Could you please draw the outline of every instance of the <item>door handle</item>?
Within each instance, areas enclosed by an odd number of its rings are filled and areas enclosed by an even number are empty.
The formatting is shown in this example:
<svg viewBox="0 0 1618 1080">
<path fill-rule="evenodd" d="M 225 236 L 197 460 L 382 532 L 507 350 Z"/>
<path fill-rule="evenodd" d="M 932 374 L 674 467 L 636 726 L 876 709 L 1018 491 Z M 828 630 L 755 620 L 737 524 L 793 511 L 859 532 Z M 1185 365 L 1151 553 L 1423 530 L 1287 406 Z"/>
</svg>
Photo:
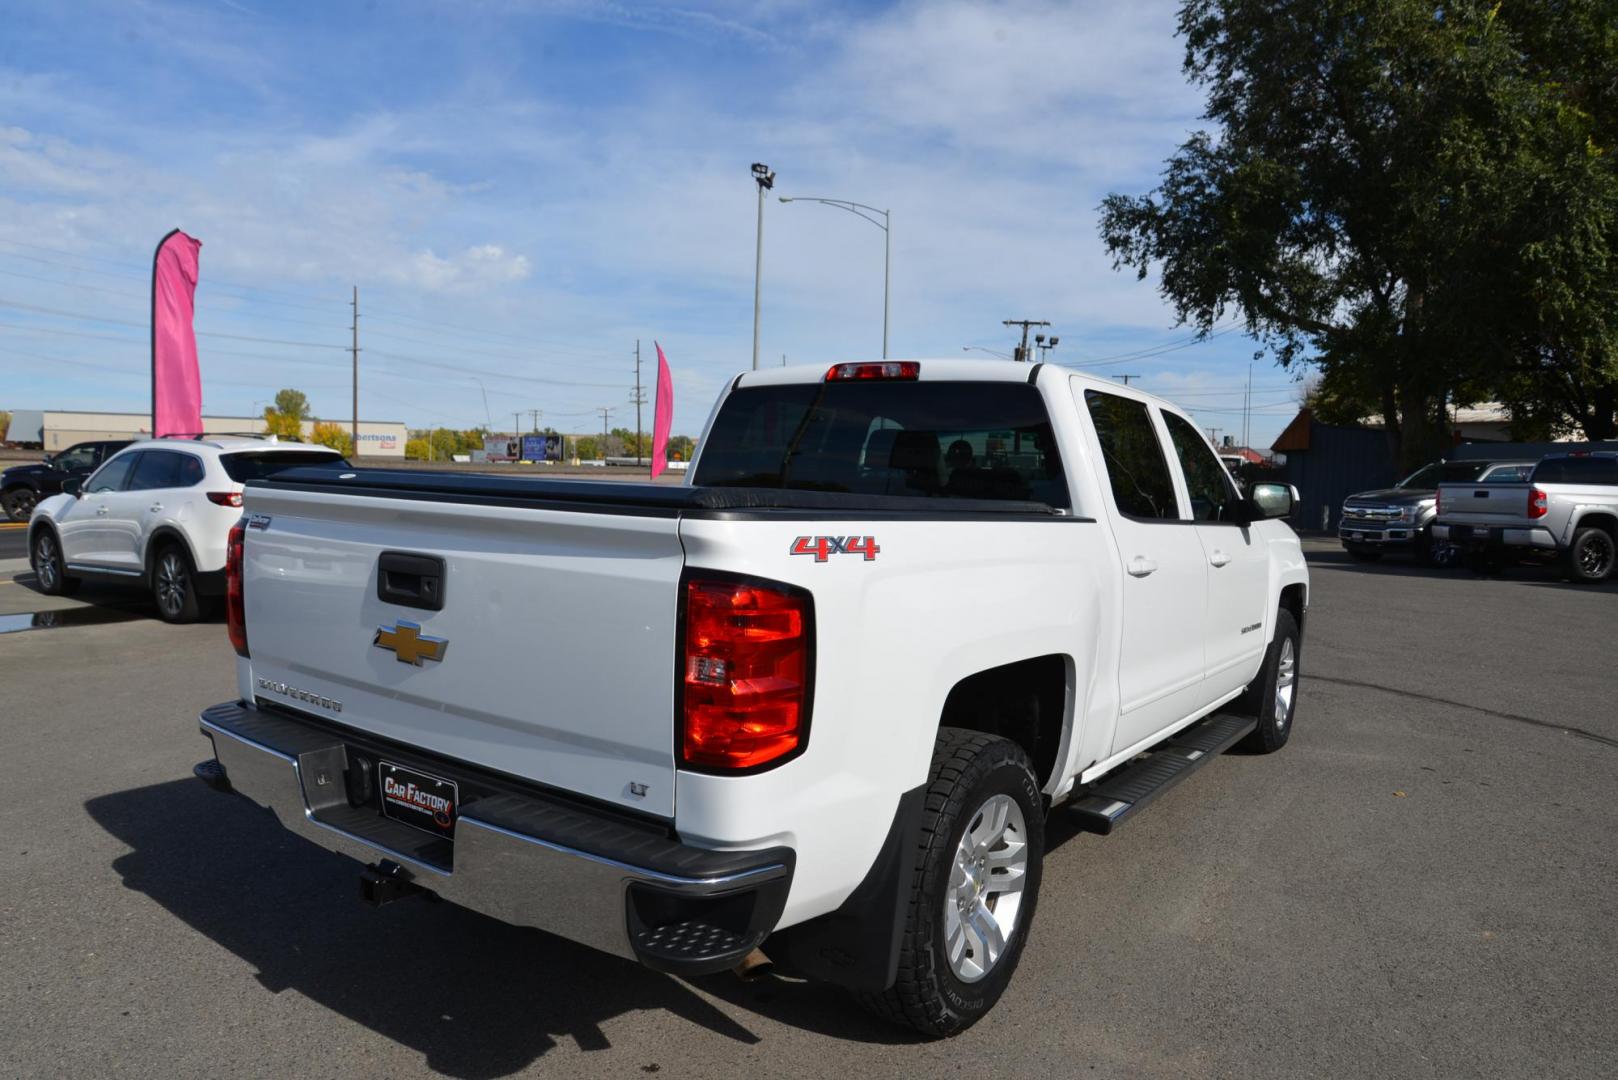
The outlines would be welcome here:
<svg viewBox="0 0 1618 1080">
<path fill-rule="evenodd" d="M 1129 575 L 1136 577 L 1146 577 L 1157 570 L 1157 565 L 1154 561 L 1138 555 L 1129 560 L 1126 568 Z"/>
<path fill-rule="evenodd" d="M 97 516 L 104 516 L 109 513 L 109 509 L 104 506 L 99 506 L 96 511 Z"/>
<path fill-rule="evenodd" d="M 163 505 L 160 503 L 154 503 L 150 508 L 150 512 L 159 512 L 163 509 Z"/>
<path fill-rule="evenodd" d="M 1231 556 L 1221 550 L 1215 549 L 1210 556 L 1210 562 L 1216 568 L 1226 566 L 1231 560 Z"/>
</svg>

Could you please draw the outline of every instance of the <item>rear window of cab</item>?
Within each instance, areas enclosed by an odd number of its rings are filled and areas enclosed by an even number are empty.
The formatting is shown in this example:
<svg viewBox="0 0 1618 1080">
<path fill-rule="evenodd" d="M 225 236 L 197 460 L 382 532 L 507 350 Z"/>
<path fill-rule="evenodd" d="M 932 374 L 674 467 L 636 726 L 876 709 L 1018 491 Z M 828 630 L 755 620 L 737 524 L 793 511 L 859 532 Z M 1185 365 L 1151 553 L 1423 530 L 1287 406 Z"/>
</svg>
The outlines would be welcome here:
<svg viewBox="0 0 1618 1080">
<path fill-rule="evenodd" d="M 266 478 L 290 468 L 308 466 L 348 467 L 347 459 L 334 451 L 251 450 L 224 454 L 220 458 L 221 465 L 232 481 L 239 483 Z"/>
<path fill-rule="evenodd" d="M 1042 396 L 1025 382 L 927 382 L 870 380 L 740 388 L 726 398 L 700 456 L 693 482 L 701 486 L 759 488 L 943 498 L 1038 501 L 1056 508 L 1070 507 L 1068 488 Z"/>
</svg>

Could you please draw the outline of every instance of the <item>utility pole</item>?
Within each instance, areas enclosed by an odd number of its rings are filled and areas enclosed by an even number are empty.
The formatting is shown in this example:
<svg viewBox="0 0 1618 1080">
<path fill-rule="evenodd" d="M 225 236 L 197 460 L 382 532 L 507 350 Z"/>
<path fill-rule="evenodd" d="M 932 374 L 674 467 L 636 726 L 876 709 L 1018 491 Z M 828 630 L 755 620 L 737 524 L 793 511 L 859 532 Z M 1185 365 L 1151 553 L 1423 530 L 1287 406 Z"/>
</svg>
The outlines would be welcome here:
<svg viewBox="0 0 1618 1080">
<path fill-rule="evenodd" d="M 354 457 L 358 457 L 359 451 L 358 428 L 358 356 L 359 352 L 358 337 L 358 296 L 357 285 L 354 285 L 351 304 L 353 311 L 351 328 L 352 334 L 351 356 L 352 360 L 352 403 L 351 436 Z"/>
<path fill-rule="evenodd" d="M 539 434 L 538 421 L 543 416 L 543 411 L 538 409 L 530 409 L 531 423 L 531 429 L 533 434 Z"/>
<path fill-rule="evenodd" d="M 1021 345 L 1016 349 L 1015 360 L 1024 362 L 1028 360 L 1028 336 L 1030 327 L 1048 327 L 1050 323 L 1044 320 L 1017 320 L 1009 319 L 1003 321 L 1003 325 L 1010 327 L 1015 326 L 1021 326 Z"/>
<path fill-rule="evenodd" d="M 1250 360 L 1246 390 L 1244 397 L 1242 447 L 1245 451 L 1250 444 L 1250 419 L 1252 384 L 1252 363 Z"/>
<path fill-rule="evenodd" d="M 602 459 L 605 460 L 606 456 L 606 443 L 609 436 L 608 425 L 608 419 L 610 414 L 613 410 L 606 407 L 601 407 L 597 410 L 602 413 L 603 427 L 603 438 L 600 450 Z"/>
<path fill-rule="evenodd" d="M 645 395 L 640 380 L 641 359 L 640 342 L 637 338 L 635 349 L 635 387 L 631 400 L 636 408 L 636 462 L 638 467 L 642 462 L 642 407 L 645 401 Z"/>
<path fill-rule="evenodd" d="M 520 411 L 514 411 L 514 418 L 513 437 L 520 437 Z"/>
<path fill-rule="evenodd" d="M 759 369 L 760 305 L 761 289 L 763 212 L 766 192 L 773 187 L 775 175 L 764 163 L 753 163 L 751 167 L 752 175 L 758 187 L 757 236 L 755 272 L 755 290 L 752 367 L 755 371 Z"/>
<path fill-rule="evenodd" d="M 1121 381 L 1127 386 L 1130 384 L 1131 380 L 1140 378 L 1141 376 L 1137 374 L 1122 374 L 1110 376 L 1113 378 Z"/>
<path fill-rule="evenodd" d="M 1217 448 L 1218 444 L 1218 433 L 1223 430 L 1222 428 L 1210 427 L 1206 429 L 1209 435 L 1210 444 Z"/>
</svg>

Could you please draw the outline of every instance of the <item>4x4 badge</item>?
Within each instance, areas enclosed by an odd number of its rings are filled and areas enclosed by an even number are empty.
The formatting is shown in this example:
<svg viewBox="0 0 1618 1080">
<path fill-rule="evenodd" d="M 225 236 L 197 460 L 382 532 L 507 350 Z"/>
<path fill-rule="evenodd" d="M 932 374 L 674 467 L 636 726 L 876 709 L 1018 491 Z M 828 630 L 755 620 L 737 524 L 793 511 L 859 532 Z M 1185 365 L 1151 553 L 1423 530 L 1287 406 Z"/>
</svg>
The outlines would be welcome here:
<svg viewBox="0 0 1618 1080">
<path fill-rule="evenodd" d="M 422 666 L 423 660 L 441 661 L 447 649 L 448 639 L 423 635 L 420 624 L 400 619 L 395 627 L 382 626 L 377 629 L 373 642 L 376 647 L 395 652 L 397 661 Z"/>
</svg>

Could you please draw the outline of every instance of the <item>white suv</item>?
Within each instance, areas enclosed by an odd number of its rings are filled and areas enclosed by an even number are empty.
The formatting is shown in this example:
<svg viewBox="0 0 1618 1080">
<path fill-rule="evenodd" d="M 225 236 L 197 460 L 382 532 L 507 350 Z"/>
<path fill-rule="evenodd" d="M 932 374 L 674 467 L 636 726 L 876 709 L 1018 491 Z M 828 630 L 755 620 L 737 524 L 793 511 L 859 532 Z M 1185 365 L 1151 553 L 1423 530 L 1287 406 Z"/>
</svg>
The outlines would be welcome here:
<svg viewBox="0 0 1618 1080">
<path fill-rule="evenodd" d="M 40 501 L 29 522 L 29 553 L 40 589 L 49 595 L 72 593 L 85 578 L 150 587 L 161 617 L 168 622 L 192 622 L 223 592 L 227 536 L 240 515 L 245 482 L 301 465 L 348 466 L 341 454 L 322 446 L 280 443 L 271 438 L 211 436 L 204 439 L 168 438 L 135 442 L 115 455 L 81 483 L 67 482 L 63 493 Z"/>
</svg>

